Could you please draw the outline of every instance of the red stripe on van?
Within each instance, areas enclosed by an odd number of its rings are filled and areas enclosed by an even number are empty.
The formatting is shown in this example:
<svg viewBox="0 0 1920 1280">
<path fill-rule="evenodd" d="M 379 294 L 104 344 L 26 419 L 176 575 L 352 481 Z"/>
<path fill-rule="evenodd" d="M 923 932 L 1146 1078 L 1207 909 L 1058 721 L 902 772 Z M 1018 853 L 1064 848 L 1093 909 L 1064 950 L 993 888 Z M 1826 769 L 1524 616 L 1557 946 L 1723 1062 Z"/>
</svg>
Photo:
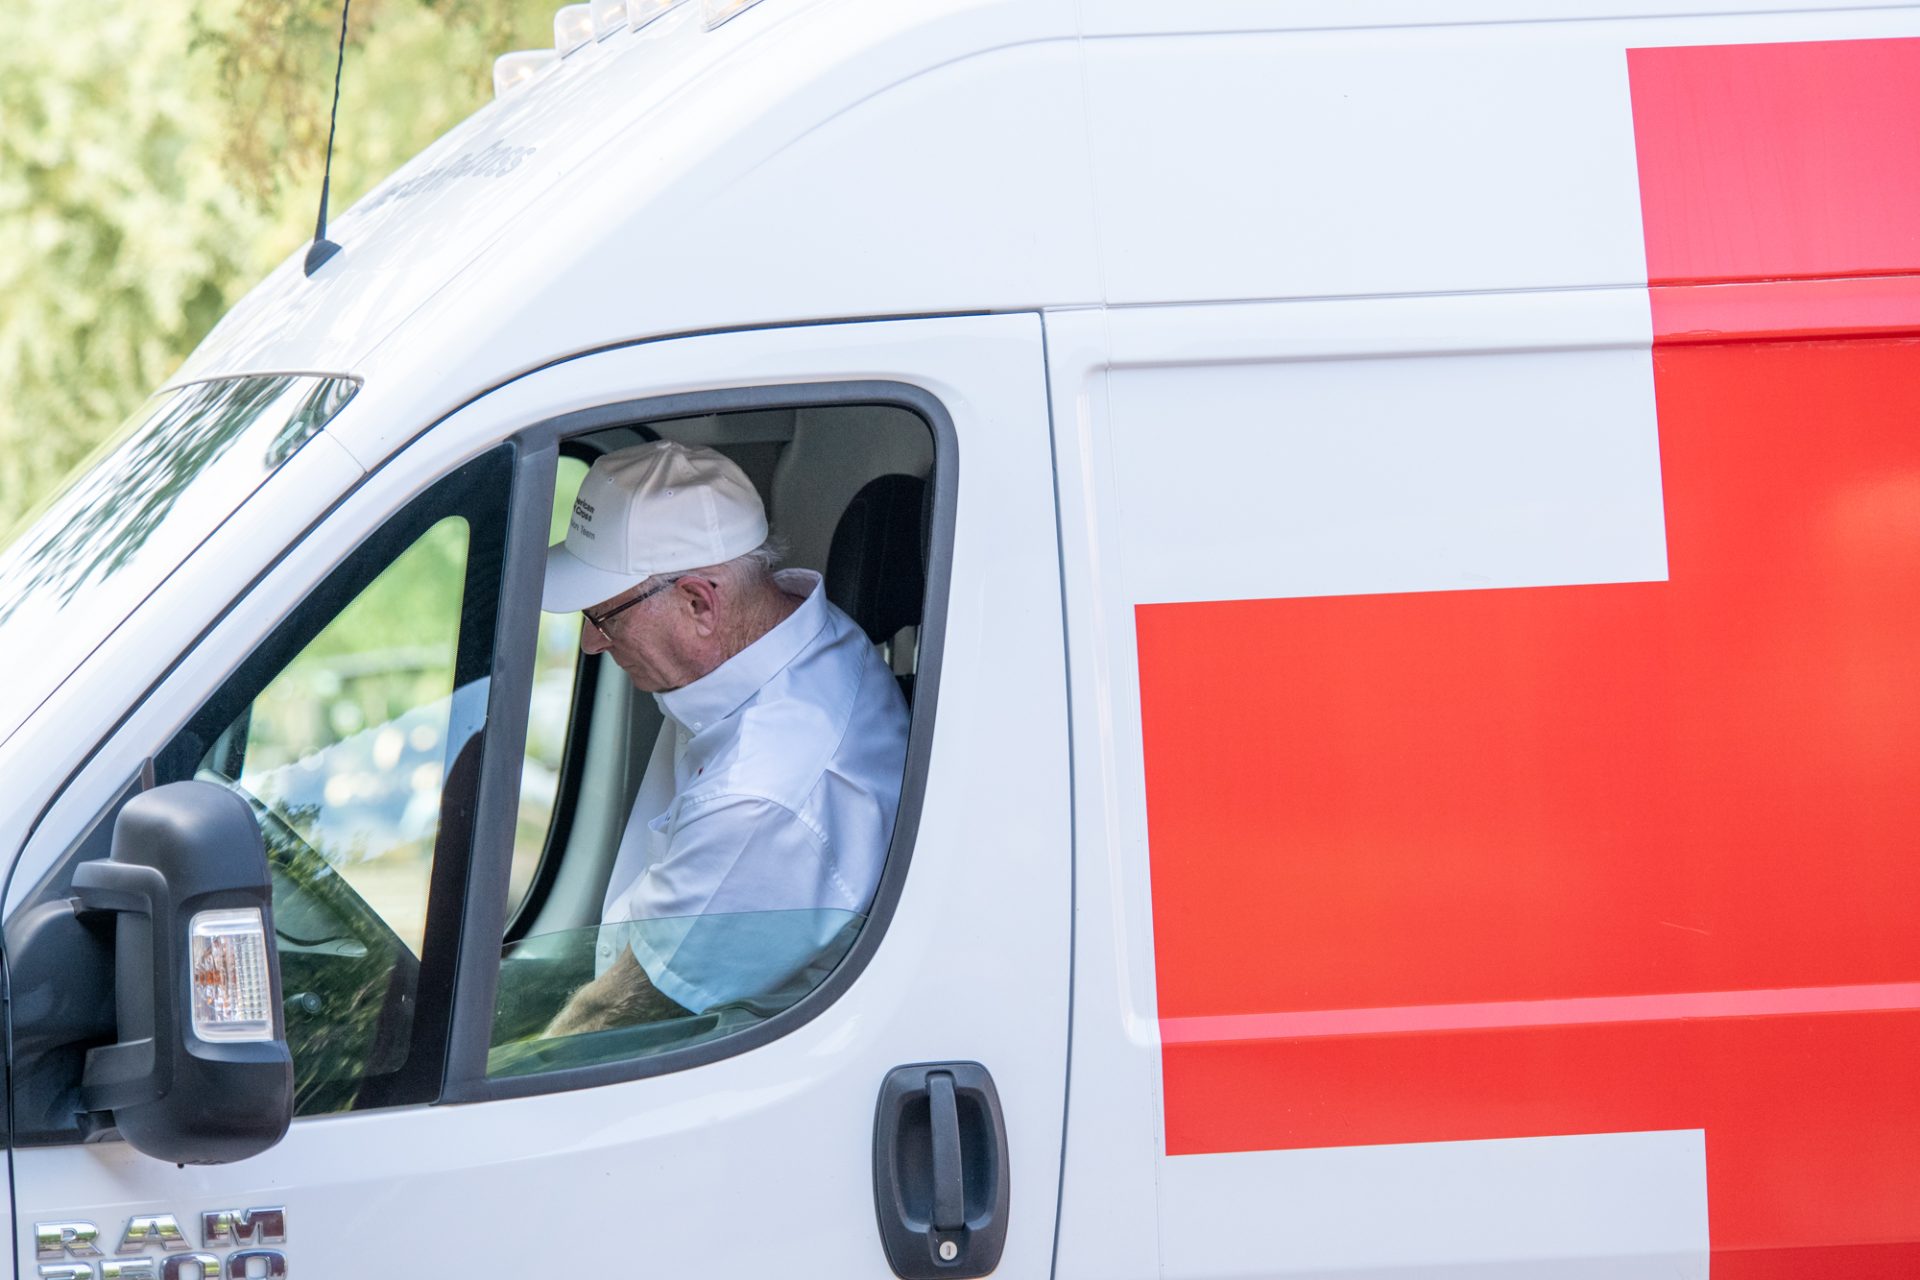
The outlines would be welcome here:
<svg viewBox="0 0 1920 1280">
<path fill-rule="evenodd" d="M 1920 678 L 1920 343 L 1885 338 L 1795 342 L 1675 341 L 1715 300 L 1657 289 L 1655 371 L 1670 570 L 1666 583 L 1146 606 L 1137 609 L 1168 1154 L 1699 1127 L 1705 1130 L 1715 1277 L 1920 1274 L 1920 1000 Z M 1870 75 L 1920 42 L 1668 51 L 1632 55 L 1650 260 L 1658 279 L 1711 279 L 1906 263 L 1882 207 L 1902 205 L 1920 144 L 1888 157 L 1887 191 L 1808 186 L 1865 169 L 1811 163 L 1798 142 L 1704 187 L 1672 159 L 1733 128 L 1722 106 L 1755 89 L 1754 69 L 1797 49 L 1817 69 L 1782 77 L 1794 95 L 1820 97 L 1825 129 L 1884 94 Z M 1782 192 L 1818 191 L 1863 221 L 1836 246 L 1819 240 L 1838 213 L 1755 209 Z M 1801 288 L 1741 335 L 1845 331 L 1789 311 Z M 1920 64 L 1903 73 L 1908 106 L 1878 137 L 1895 147 L 1920 114 Z M 1624 1001 L 1639 1001 L 1645 1017 L 1584 1016 Z M 1767 104 L 1744 117 L 1756 129 L 1787 120 Z"/>
</svg>

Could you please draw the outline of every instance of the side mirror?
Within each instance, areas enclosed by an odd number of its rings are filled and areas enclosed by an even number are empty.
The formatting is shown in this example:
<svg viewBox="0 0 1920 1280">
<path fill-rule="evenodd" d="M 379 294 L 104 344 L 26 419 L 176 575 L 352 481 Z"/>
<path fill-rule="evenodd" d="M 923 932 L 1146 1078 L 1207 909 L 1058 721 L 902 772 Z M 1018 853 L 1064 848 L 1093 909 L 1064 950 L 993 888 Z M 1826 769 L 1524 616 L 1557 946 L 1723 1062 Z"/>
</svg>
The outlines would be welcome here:
<svg viewBox="0 0 1920 1280">
<path fill-rule="evenodd" d="M 81 1104 L 91 1112 L 112 1111 L 115 1127 L 131 1145 L 148 1156 L 183 1164 L 227 1163 L 270 1149 L 285 1133 L 293 1115 L 293 1073 L 281 1006 L 281 984 L 271 916 L 271 881 L 261 832 L 245 799 L 212 783 L 186 781 L 153 788 L 129 800 L 115 822 L 109 857 L 76 866 L 72 883 L 83 910 L 114 913 L 117 1043 L 88 1051 L 81 1086 Z"/>
</svg>

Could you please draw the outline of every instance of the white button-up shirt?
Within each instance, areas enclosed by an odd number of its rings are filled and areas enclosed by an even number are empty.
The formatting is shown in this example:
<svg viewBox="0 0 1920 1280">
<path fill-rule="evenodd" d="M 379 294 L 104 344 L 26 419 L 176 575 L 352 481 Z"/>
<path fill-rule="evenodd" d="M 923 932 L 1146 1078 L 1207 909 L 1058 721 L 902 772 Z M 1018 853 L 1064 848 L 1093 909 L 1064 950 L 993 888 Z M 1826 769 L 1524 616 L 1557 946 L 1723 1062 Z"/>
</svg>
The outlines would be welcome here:
<svg viewBox="0 0 1920 1280">
<path fill-rule="evenodd" d="M 604 906 L 603 923 L 626 928 L 604 930 L 599 967 L 604 968 L 623 939 L 659 990 L 692 1011 L 786 989 L 869 904 L 877 887 L 894 823 L 905 758 L 908 716 L 897 682 L 858 625 L 826 599 L 820 574 L 789 569 L 775 576 L 781 589 L 805 599 L 792 614 L 713 672 L 679 689 L 654 696 L 666 717 L 618 850 Z"/>
</svg>

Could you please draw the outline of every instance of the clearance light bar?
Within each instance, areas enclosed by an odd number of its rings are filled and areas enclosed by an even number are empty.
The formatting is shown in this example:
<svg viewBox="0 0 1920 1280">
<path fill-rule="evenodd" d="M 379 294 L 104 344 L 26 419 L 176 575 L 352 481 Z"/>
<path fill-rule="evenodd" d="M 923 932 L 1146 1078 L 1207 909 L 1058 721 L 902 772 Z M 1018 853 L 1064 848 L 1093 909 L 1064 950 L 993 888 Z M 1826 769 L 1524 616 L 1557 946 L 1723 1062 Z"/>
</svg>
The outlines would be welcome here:
<svg viewBox="0 0 1920 1280">
<path fill-rule="evenodd" d="M 759 3 L 761 0 L 703 0 L 703 16 L 705 29 L 711 31 Z"/>
<path fill-rule="evenodd" d="M 676 8 L 686 0 L 626 0 L 627 25 L 636 32 Z"/>
<path fill-rule="evenodd" d="M 531 81 L 545 70 L 558 62 L 560 56 L 556 51 L 548 49 L 511 52 L 495 59 L 493 72 L 494 90 L 496 98 Z"/>
<path fill-rule="evenodd" d="M 604 40 L 609 36 L 627 25 L 627 9 L 626 0 L 591 0 L 592 22 L 595 40 Z"/>
<path fill-rule="evenodd" d="M 566 57 L 591 41 L 594 37 L 593 6 L 590 2 L 565 5 L 556 11 L 554 21 L 554 48 L 561 57 Z"/>
</svg>

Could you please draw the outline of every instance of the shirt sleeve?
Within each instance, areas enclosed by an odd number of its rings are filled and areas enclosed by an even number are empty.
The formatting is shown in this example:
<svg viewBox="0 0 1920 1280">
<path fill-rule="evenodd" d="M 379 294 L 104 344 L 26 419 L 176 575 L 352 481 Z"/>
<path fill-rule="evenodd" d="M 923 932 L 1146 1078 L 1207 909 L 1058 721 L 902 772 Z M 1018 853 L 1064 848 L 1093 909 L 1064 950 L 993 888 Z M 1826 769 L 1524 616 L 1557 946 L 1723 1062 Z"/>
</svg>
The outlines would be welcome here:
<svg viewBox="0 0 1920 1280">
<path fill-rule="evenodd" d="M 624 899 L 626 942 L 657 988 L 695 1013 L 733 1001 L 796 998 L 811 984 L 805 978 L 857 914 L 813 905 L 845 898 L 820 881 L 831 874 L 821 836 L 787 807 L 757 796 L 721 796 L 682 801 L 665 854 L 647 869 Z"/>
</svg>

